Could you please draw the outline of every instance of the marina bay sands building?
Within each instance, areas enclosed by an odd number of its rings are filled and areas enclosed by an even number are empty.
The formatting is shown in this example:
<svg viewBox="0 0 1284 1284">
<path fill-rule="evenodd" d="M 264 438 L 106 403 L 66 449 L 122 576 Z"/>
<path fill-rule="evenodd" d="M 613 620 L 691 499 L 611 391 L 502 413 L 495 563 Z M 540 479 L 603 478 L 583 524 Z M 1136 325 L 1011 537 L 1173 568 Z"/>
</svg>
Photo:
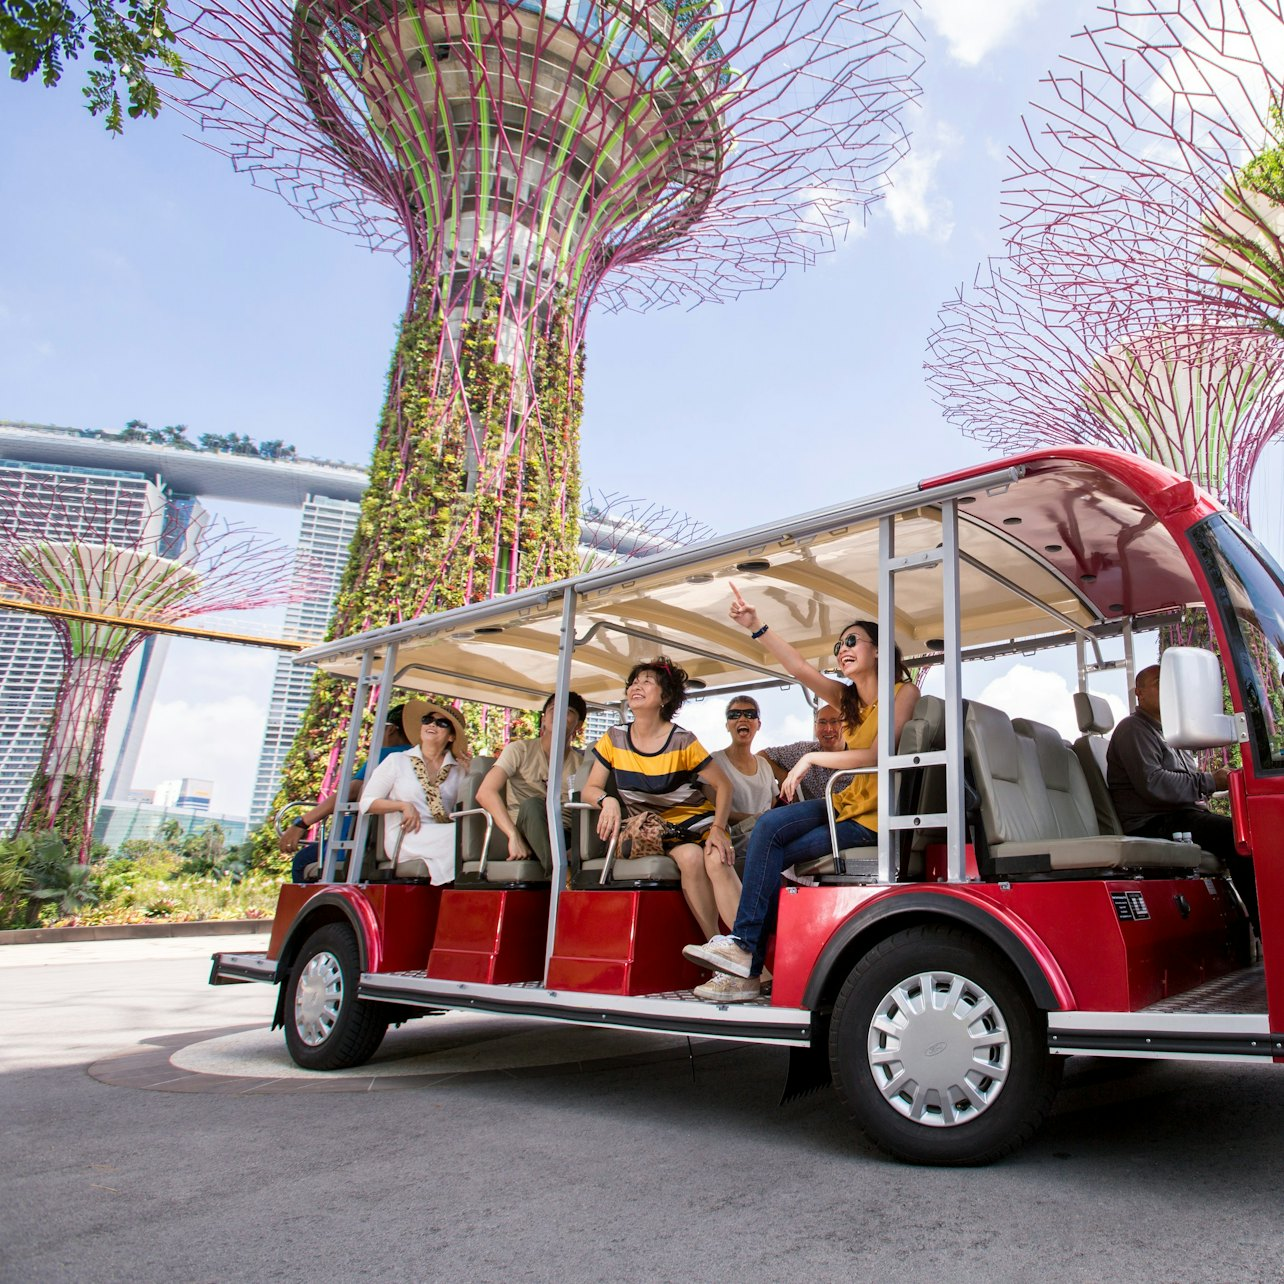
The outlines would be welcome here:
<svg viewBox="0 0 1284 1284">
<path fill-rule="evenodd" d="M 288 608 L 284 637 L 319 638 L 328 621 L 338 580 L 356 524 L 366 472 L 350 465 L 308 460 L 277 460 L 83 436 L 73 429 L 0 422 L 0 468 L 35 489 L 57 475 L 64 490 L 72 477 L 83 487 L 86 504 L 111 492 L 139 495 L 139 511 L 145 511 L 160 494 L 189 500 L 193 521 L 200 518 L 202 500 L 223 500 L 298 509 L 301 515 L 297 540 L 300 555 L 323 572 L 317 592 Z M 39 757 L 63 662 L 51 626 L 35 615 L 0 611 L 0 834 L 15 823 Z M 154 636 L 145 641 L 125 674 L 110 728 L 103 773 L 103 798 L 123 798 L 129 791 L 169 640 Z M 282 758 L 306 705 L 311 674 L 281 655 L 277 661 L 264 748 L 254 795 L 271 799 Z"/>
</svg>

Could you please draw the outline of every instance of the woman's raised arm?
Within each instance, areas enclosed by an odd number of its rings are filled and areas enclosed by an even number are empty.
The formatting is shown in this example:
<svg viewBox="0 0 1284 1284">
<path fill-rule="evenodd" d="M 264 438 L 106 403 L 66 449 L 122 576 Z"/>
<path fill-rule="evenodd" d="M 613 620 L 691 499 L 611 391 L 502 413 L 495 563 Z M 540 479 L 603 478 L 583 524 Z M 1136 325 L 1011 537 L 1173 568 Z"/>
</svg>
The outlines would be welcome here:
<svg viewBox="0 0 1284 1284">
<path fill-rule="evenodd" d="M 823 674 L 806 660 L 796 648 L 761 622 L 756 609 L 743 598 L 735 585 L 730 583 L 733 599 L 729 611 L 730 617 L 753 636 L 790 676 L 819 696 L 825 702 L 840 708 L 846 684 Z"/>
</svg>

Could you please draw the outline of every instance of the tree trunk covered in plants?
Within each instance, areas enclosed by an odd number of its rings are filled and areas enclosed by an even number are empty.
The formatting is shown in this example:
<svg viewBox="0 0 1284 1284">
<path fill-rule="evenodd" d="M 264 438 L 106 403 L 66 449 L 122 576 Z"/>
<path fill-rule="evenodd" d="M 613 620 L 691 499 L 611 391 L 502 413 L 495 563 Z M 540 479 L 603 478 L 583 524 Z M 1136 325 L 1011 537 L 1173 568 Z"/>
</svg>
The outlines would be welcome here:
<svg viewBox="0 0 1284 1284">
<path fill-rule="evenodd" d="M 89 861 L 105 732 L 126 659 L 141 635 L 135 634 L 131 640 L 123 631 L 82 625 L 82 633 L 96 629 L 115 640 L 124 639 L 124 644 L 68 655 L 54 701 L 51 725 L 39 767 L 34 773 L 18 826 L 18 832 L 52 832 L 63 840 L 68 854 L 83 864 Z"/>
<path fill-rule="evenodd" d="M 510 363 L 497 358 L 510 339 L 501 320 L 498 291 L 489 289 L 478 315 L 452 334 L 444 319 L 438 290 L 417 290 L 401 326 L 361 515 L 328 636 L 341 637 L 573 574 L 577 566 L 579 487 L 579 432 L 582 413 L 583 354 L 568 308 L 553 307 Z M 350 712 L 352 683 L 317 674 L 312 700 L 285 764 L 276 804 L 317 796 L 330 790 Z M 499 732 L 498 720 L 470 710 L 470 729 L 480 746 Z"/>
</svg>

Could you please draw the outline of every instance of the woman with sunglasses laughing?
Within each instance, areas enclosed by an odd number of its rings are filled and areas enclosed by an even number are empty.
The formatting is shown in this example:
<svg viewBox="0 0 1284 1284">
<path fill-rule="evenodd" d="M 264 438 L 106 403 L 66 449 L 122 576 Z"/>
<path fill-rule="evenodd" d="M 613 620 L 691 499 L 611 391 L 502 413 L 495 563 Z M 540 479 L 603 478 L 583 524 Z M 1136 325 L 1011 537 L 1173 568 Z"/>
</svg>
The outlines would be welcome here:
<svg viewBox="0 0 1284 1284">
<path fill-rule="evenodd" d="M 726 720 L 731 742 L 726 748 L 715 750 L 710 756 L 731 783 L 732 793 L 729 833 L 737 856 L 743 856 L 748 837 L 758 818 L 771 807 L 778 793 L 777 781 L 769 763 L 753 753 L 752 744 L 761 726 L 760 706 L 752 696 L 736 695 L 728 702 Z"/>
<path fill-rule="evenodd" d="M 873 621 L 859 620 L 843 629 L 833 651 L 843 682 L 820 673 L 788 642 L 762 623 L 755 608 L 732 586 L 731 618 L 758 640 L 791 676 L 843 713 L 845 750 L 804 754 L 781 785 L 781 796 L 791 804 L 768 812 L 757 822 L 749 841 L 736 920 L 729 935 L 715 935 L 705 944 L 684 948 L 687 959 L 716 971 L 715 978 L 694 990 L 697 997 L 716 1002 L 747 1001 L 759 997 L 769 918 L 774 908 L 785 868 L 831 853 L 826 800 L 792 801 L 802 776 L 812 764 L 836 770 L 876 766 L 878 714 L 878 625 Z M 866 772 L 852 776 L 850 784 L 833 794 L 839 849 L 876 843 L 878 823 L 877 773 Z M 895 648 L 894 738 L 898 740 L 905 722 L 911 717 L 919 694 Z"/>
<path fill-rule="evenodd" d="M 466 732 L 461 714 L 450 706 L 417 700 L 408 703 L 403 721 L 414 747 L 382 761 L 369 778 L 359 802 L 360 812 L 391 817 L 383 832 L 385 856 L 401 865 L 411 860 L 425 862 L 432 884 L 450 884 L 455 876 L 455 823 L 449 817 L 456 808 L 466 769 Z"/>
</svg>

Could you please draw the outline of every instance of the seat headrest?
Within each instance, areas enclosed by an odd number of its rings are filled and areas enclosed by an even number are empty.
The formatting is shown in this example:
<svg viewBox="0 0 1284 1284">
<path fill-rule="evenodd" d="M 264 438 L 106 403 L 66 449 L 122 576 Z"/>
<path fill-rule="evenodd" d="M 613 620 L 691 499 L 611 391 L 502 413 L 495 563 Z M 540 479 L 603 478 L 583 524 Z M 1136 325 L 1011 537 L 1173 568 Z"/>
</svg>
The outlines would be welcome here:
<svg viewBox="0 0 1284 1284">
<path fill-rule="evenodd" d="M 1060 735 L 1052 727 L 1026 719 L 1013 719 L 1013 729 L 1018 737 L 1024 737 L 1033 743 L 1044 782 L 1049 789 L 1069 790 L 1072 752 Z"/>
<path fill-rule="evenodd" d="M 1019 778 L 1020 747 L 1010 718 L 1003 712 L 975 701 L 969 701 L 964 724 L 965 751 L 971 757 L 978 776 L 988 773 L 998 779 L 1015 783 Z"/>
<path fill-rule="evenodd" d="M 928 744 L 943 743 L 945 712 L 945 702 L 939 697 L 923 695 L 919 697 L 912 716 L 924 723 Z"/>
<path fill-rule="evenodd" d="M 1104 697 L 1083 692 L 1075 692 L 1073 698 L 1077 725 L 1084 734 L 1107 734 L 1114 728 L 1114 719 L 1113 712 L 1108 702 Z"/>
</svg>

